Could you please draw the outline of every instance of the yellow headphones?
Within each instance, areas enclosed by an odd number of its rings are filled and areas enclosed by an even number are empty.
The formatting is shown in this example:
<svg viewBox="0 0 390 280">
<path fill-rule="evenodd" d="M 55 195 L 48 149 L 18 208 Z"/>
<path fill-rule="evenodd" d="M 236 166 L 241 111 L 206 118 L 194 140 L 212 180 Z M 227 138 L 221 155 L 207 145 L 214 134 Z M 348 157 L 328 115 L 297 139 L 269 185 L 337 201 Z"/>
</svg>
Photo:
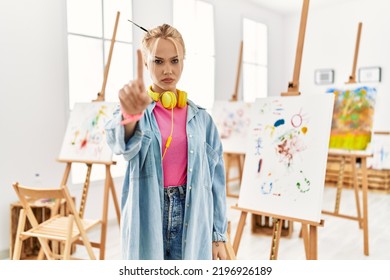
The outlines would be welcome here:
<svg viewBox="0 0 390 280">
<path fill-rule="evenodd" d="M 151 98 L 156 102 L 160 101 L 164 108 L 168 109 L 172 109 L 176 107 L 182 108 L 186 106 L 187 100 L 187 93 L 183 91 L 177 90 L 177 95 L 178 95 L 177 99 L 175 93 L 170 91 L 166 91 L 160 94 L 160 93 L 155 92 L 152 90 L 152 86 L 150 86 L 148 90 L 148 93 Z"/>
</svg>

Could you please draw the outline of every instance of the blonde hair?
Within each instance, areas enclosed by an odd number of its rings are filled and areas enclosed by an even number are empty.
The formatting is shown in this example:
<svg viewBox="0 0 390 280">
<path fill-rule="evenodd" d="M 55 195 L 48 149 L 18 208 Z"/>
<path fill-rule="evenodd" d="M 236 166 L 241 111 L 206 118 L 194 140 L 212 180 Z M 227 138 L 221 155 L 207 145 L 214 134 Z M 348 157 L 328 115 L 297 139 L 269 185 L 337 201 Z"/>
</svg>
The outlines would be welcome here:
<svg viewBox="0 0 390 280">
<path fill-rule="evenodd" d="M 175 45 L 176 49 L 177 48 L 176 43 L 178 43 L 182 46 L 183 50 L 183 60 L 185 56 L 185 46 L 184 41 L 181 34 L 180 33 L 177 29 L 167 24 L 164 24 L 149 30 L 144 37 L 142 41 L 142 49 L 145 60 L 147 58 L 148 52 L 150 53 L 154 53 L 153 49 L 155 49 L 155 44 L 152 42 L 156 43 L 160 38 L 165 39 L 171 40 Z"/>
</svg>

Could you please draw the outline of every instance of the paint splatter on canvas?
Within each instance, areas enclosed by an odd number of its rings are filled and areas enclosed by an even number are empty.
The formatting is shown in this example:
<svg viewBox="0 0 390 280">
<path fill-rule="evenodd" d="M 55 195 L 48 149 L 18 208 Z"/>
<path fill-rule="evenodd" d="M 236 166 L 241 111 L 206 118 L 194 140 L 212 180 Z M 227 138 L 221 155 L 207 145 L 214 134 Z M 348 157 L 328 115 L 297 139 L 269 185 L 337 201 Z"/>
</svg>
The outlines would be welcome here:
<svg viewBox="0 0 390 280">
<path fill-rule="evenodd" d="M 212 114 L 222 141 L 224 152 L 233 153 L 246 153 L 246 145 L 244 144 L 247 139 L 250 123 L 250 110 L 251 104 L 240 101 L 215 101 L 213 108 Z"/>
<path fill-rule="evenodd" d="M 112 159 L 112 152 L 106 142 L 105 130 L 104 128 L 105 124 L 111 117 L 118 103 L 100 102 L 92 102 L 90 103 L 76 103 L 70 115 L 60 154 L 59 159 L 63 160 L 82 161 L 105 162 L 110 162 Z"/>
<path fill-rule="evenodd" d="M 377 92 L 375 88 L 364 86 L 350 86 L 343 88 L 335 88 L 327 90 L 327 93 L 333 93 L 335 96 L 334 112 L 332 122 L 332 129 L 329 147 L 333 148 L 355 150 L 365 150 L 371 138 L 374 114 L 374 109 Z"/>
<path fill-rule="evenodd" d="M 251 123 L 248 146 L 239 198 L 239 207 L 250 209 L 265 213 L 311 221 L 319 222 L 321 211 L 328 148 L 330 133 L 334 95 L 309 95 L 307 96 L 281 97 L 274 97 L 259 99 L 252 105 L 251 116 Z"/>
</svg>

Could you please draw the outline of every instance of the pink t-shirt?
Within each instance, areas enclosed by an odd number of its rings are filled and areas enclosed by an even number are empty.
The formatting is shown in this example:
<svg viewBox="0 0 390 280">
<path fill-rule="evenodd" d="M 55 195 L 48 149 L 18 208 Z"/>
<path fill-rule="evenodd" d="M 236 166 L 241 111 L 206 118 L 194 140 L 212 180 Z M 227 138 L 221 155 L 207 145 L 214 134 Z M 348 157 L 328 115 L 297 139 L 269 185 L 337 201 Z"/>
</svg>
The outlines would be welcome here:
<svg viewBox="0 0 390 280">
<path fill-rule="evenodd" d="M 186 184 L 187 174 L 187 151 L 188 149 L 186 132 L 187 110 L 188 105 L 183 108 L 174 107 L 173 112 L 173 131 L 171 143 L 164 156 L 163 163 L 164 187 L 181 185 Z M 165 109 L 158 101 L 153 111 L 156 118 L 162 138 L 162 156 L 164 152 L 166 141 L 170 134 L 172 125 L 171 114 L 171 109 Z"/>
</svg>

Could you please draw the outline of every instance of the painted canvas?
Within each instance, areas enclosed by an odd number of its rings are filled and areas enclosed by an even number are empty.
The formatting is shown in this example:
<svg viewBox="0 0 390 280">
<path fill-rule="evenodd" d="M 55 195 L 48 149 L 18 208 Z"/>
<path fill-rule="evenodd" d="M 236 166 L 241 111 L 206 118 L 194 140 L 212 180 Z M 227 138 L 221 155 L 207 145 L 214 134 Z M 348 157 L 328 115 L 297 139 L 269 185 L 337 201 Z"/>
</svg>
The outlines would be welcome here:
<svg viewBox="0 0 390 280">
<path fill-rule="evenodd" d="M 373 124 L 375 103 L 377 92 L 374 87 L 362 86 L 355 86 L 347 86 L 343 88 L 333 88 L 326 91 L 329 93 L 333 93 L 335 96 L 334 112 L 333 114 L 331 136 L 329 146 L 332 148 L 354 150 L 365 150 L 371 139 L 372 128 Z"/>
<path fill-rule="evenodd" d="M 231 153 L 240 153 L 244 154 L 246 151 L 246 147 L 245 142 L 248 136 L 251 118 L 250 117 L 250 112 L 251 104 L 241 101 L 222 101 L 218 100 L 220 101 L 215 101 L 213 108 L 212 115 L 217 127 L 223 146 L 224 152 Z"/>
<path fill-rule="evenodd" d="M 112 152 L 106 142 L 106 137 L 104 128 L 105 124 L 112 116 L 113 112 L 118 104 L 113 102 L 91 102 L 89 103 L 76 103 L 70 115 L 62 146 L 59 157 L 60 160 L 82 161 L 103 162 L 110 162 L 112 159 Z"/>
<path fill-rule="evenodd" d="M 333 107 L 334 95 L 316 95 L 281 97 L 271 97 L 257 100 L 252 106 L 251 115 L 251 126 L 238 204 L 239 207 L 258 211 L 270 216 L 280 216 L 316 222 L 320 222 L 325 175 Z"/>
<path fill-rule="evenodd" d="M 390 169 L 390 135 L 386 135 L 374 134 L 372 137 L 372 141 L 368 144 L 367 150 L 371 152 L 373 156 L 367 159 L 367 164 L 369 168 L 377 169 L 379 170 L 386 169 Z"/>
</svg>

